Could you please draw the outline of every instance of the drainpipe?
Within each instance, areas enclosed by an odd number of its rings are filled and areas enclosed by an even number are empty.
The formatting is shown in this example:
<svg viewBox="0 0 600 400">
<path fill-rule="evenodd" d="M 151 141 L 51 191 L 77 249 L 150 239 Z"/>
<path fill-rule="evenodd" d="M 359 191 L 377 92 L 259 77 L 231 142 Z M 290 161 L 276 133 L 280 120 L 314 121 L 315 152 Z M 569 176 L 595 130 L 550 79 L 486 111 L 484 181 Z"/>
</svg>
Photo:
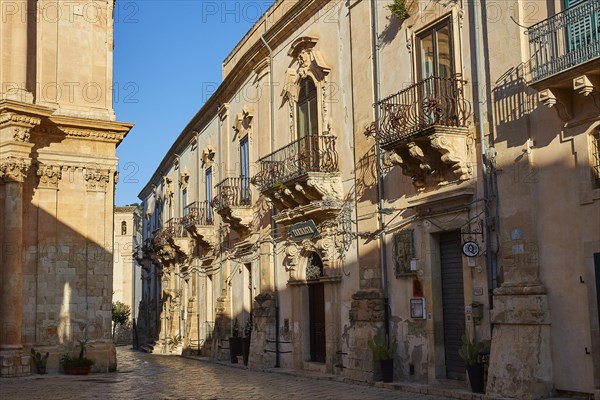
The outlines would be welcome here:
<svg viewBox="0 0 600 400">
<path fill-rule="evenodd" d="M 484 213 L 487 239 L 485 244 L 486 250 L 486 263 L 488 286 L 489 306 L 492 307 L 493 301 L 492 293 L 497 284 L 496 267 L 493 258 L 493 250 L 491 246 L 491 240 L 489 240 L 489 229 L 487 223 L 489 219 L 489 214 L 488 203 L 489 199 L 487 161 L 487 148 L 485 138 L 485 128 L 483 106 L 484 108 L 484 91 L 483 87 L 484 81 L 483 73 L 484 69 L 481 64 L 483 55 L 482 46 L 480 36 L 480 13 L 482 12 L 480 2 L 473 2 L 473 17 L 475 32 L 475 66 L 477 83 L 477 90 L 478 102 L 477 113 L 480 143 L 483 190 L 484 204 Z"/>
<path fill-rule="evenodd" d="M 274 206 L 272 209 L 271 222 L 271 226 L 273 241 L 274 288 L 275 302 L 275 348 L 276 357 L 275 366 L 276 368 L 280 367 L 279 336 L 279 297 L 277 287 L 277 250 L 276 225 L 274 218 L 276 211 Z M 259 37 L 269 52 L 269 73 L 270 95 L 270 119 L 271 141 L 271 155 L 275 150 L 275 135 L 274 131 L 275 127 L 274 110 L 275 101 L 273 75 L 273 51 L 264 37 L 264 33 Z M 268 29 L 268 13 L 265 16 L 265 33 Z"/>
<path fill-rule="evenodd" d="M 382 168 L 383 170 L 383 154 L 378 142 L 376 141 L 375 146 L 377 162 L 377 187 L 378 203 L 377 212 L 381 231 L 380 238 L 380 254 L 382 287 L 384 299 L 384 315 L 385 332 L 388 336 L 390 331 L 389 322 L 388 284 L 387 271 L 387 255 L 385 225 L 385 216 L 382 211 L 384 207 L 384 186 Z M 372 38 L 373 68 L 373 91 L 374 101 L 376 105 L 374 109 L 375 122 L 378 124 L 380 119 L 380 111 L 377 105 L 380 99 L 380 72 L 379 55 L 378 32 L 378 23 L 377 0 L 371 0 L 371 16 Z"/>
</svg>

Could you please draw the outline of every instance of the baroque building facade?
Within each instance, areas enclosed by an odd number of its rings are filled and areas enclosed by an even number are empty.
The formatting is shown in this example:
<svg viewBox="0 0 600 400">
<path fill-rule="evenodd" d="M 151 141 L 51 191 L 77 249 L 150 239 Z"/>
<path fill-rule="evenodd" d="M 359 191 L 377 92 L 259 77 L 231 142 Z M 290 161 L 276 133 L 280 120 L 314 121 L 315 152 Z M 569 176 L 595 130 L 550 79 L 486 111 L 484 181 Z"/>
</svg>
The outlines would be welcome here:
<svg viewBox="0 0 600 400">
<path fill-rule="evenodd" d="M 49 352 L 48 371 L 58 371 L 60 356 L 75 349 L 81 339 L 93 344 L 86 355 L 95 361 L 94 371 L 116 370 L 116 355 L 111 336 L 112 262 L 114 185 L 117 159 L 114 151 L 133 125 L 116 121 L 112 105 L 113 1 L 85 1 L 67 4 L 49 1 L 4 1 L 0 2 L 1 19 L 0 28 L 0 202 L 0 240 L 2 244 L 0 312 L 0 377 L 30 374 L 29 351 L 33 347 L 42 353 Z"/>
<path fill-rule="evenodd" d="M 557 391 L 600 394 L 597 278 L 600 259 L 600 220 L 597 80 L 599 75 L 598 1 L 502 2 L 406 1 L 407 15 L 392 16 L 385 2 L 358 0 L 349 2 L 314 0 L 302 2 L 276 1 L 223 62 L 223 82 L 182 131 L 139 196 L 144 209 L 142 265 L 147 282 L 142 300 L 149 341 L 147 350 L 169 353 L 173 337 L 183 339 L 183 352 L 197 352 L 218 360 L 229 358 L 229 339 L 242 327 L 252 327 L 248 365 L 252 368 L 280 367 L 325 372 L 360 381 L 373 380 L 379 372 L 366 342 L 377 334 L 396 336 L 395 380 L 428 383 L 466 379 L 465 366 L 458 353 L 463 335 L 488 343 L 487 393 L 498 397 L 541 398 Z"/>
</svg>

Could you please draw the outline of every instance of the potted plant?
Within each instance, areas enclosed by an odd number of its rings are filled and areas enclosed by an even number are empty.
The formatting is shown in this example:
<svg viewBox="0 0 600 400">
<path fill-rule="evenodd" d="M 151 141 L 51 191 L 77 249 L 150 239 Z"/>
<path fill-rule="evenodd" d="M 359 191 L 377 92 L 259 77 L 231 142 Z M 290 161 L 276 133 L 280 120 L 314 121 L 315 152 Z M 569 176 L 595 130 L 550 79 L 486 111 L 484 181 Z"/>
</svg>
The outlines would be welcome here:
<svg viewBox="0 0 600 400">
<path fill-rule="evenodd" d="M 181 345 L 183 341 L 181 335 L 177 334 L 172 338 L 168 340 L 168 345 L 170 352 L 173 352 L 177 347 Z"/>
<path fill-rule="evenodd" d="M 245 324 L 244 329 L 244 336 L 242 339 L 243 361 L 245 366 L 249 365 L 248 364 L 249 354 L 251 339 L 251 335 L 253 328 L 252 320 L 248 319 Z"/>
<path fill-rule="evenodd" d="M 380 335 L 376 335 L 375 337 L 367 342 L 368 346 L 373 352 L 374 359 L 380 362 L 382 376 L 383 382 L 393 382 L 393 360 L 397 346 L 397 341 L 395 336 L 390 337 L 387 335 L 384 336 Z"/>
<path fill-rule="evenodd" d="M 47 352 L 43 357 L 40 352 L 36 352 L 34 348 L 31 349 L 32 359 L 36 368 L 36 372 L 39 374 L 46 374 L 46 370 L 47 362 L 49 356 L 49 352 Z"/>
<path fill-rule="evenodd" d="M 65 374 L 72 375 L 87 375 L 90 371 L 94 361 L 90 359 L 85 357 L 85 352 L 88 346 L 88 339 L 84 339 L 79 341 L 79 353 L 78 357 L 71 356 L 69 353 L 63 355 L 60 360 L 60 364 L 62 365 Z"/>
<path fill-rule="evenodd" d="M 231 363 L 238 363 L 237 356 L 242 355 L 242 339 L 239 334 L 240 334 L 239 329 L 239 324 L 237 319 L 234 319 L 232 323 L 232 332 L 229 341 L 230 355 Z"/>
<path fill-rule="evenodd" d="M 472 392 L 477 393 L 484 393 L 483 381 L 484 376 L 483 365 L 481 361 L 481 356 L 486 348 L 482 342 L 472 341 L 470 339 L 465 333 L 461 338 L 462 342 L 461 348 L 459 350 L 459 355 L 466 364 L 467 371 Z"/>
</svg>

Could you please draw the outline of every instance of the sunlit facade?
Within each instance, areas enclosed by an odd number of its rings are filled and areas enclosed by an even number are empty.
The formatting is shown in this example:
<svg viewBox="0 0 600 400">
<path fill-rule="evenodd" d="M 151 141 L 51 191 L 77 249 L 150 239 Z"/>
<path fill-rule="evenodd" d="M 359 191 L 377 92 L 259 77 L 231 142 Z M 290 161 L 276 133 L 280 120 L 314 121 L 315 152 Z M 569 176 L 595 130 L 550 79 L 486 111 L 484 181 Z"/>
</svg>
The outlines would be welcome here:
<svg viewBox="0 0 600 400">
<path fill-rule="evenodd" d="M 380 369 L 366 343 L 376 335 L 395 335 L 394 380 L 440 385 L 448 379 L 466 381 L 466 363 L 458 356 L 462 334 L 486 343 L 487 393 L 502 397 L 539 398 L 557 391 L 593 393 L 600 387 L 597 302 L 596 270 L 600 268 L 600 199 L 598 195 L 598 38 L 593 23 L 566 30 L 566 55 L 550 55 L 549 39 L 540 39 L 532 26 L 524 36 L 522 26 L 564 17 L 563 9 L 595 21 L 598 1 L 536 3 L 536 13 L 528 13 L 530 2 L 494 2 L 497 12 L 491 19 L 491 4 L 468 2 L 407 2 L 409 15 L 393 16 L 384 1 L 345 2 L 312 0 L 304 2 L 276 1 L 223 62 L 223 82 L 181 132 L 140 194 L 144 211 L 142 264 L 147 278 L 142 301 L 148 328 L 146 350 L 165 353 L 199 353 L 216 360 L 230 360 L 231 336 L 249 336 L 248 366 L 256 369 L 275 367 L 324 372 L 359 381 L 377 380 Z"/>
<path fill-rule="evenodd" d="M 81 339 L 92 345 L 85 356 L 94 360 L 94 371 L 116 370 L 116 355 L 111 336 L 113 209 L 116 163 L 116 148 L 131 128 L 132 124 L 117 122 L 112 107 L 113 2 L 81 1 L 76 8 L 73 3 L 53 2 L 59 17 L 42 13 L 47 1 L 34 2 L 17 0 L 0 2 L 0 182 L 0 239 L 2 256 L 0 266 L 0 377 L 27 375 L 34 369 L 29 356 L 32 347 L 43 354 L 49 351 L 48 372 L 58 372 L 60 356 L 68 352 L 76 356 Z M 96 11 L 101 18 L 87 19 L 83 9 Z"/>
</svg>

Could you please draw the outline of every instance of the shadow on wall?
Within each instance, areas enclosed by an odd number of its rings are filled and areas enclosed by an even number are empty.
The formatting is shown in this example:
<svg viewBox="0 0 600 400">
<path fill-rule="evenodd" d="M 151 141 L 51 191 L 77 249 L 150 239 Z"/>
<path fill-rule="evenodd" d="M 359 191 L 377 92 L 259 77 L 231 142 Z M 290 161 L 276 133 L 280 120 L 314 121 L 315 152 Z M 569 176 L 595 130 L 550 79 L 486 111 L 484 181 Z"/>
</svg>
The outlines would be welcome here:
<svg viewBox="0 0 600 400">
<path fill-rule="evenodd" d="M 530 115 L 537 106 L 537 91 L 529 87 L 526 80 L 528 64 L 522 64 L 504 73 L 497 81 L 495 86 L 492 91 L 494 114 L 494 118 L 497 123 L 495 141 L 506 141 L 508 147 L 512 147 L 523 146 L 527 140 L 530 120 Z"/>
<path fill-rule="evenodd" d="M 60 357 L 67 353 L 77 357 L 79 349 L 79 340 L 89 340 L 86 356 L 96 361 L 92 371 L 104 372 L 116 369 L 116 356 L 111 336 L 112 260 L 111 238 L 107 244 L 100 244 L 88 239 L 92 232 L 79 232 L 42 208 L 34 206 L 31 202 L 32 195 L 28 196 L 28 189 L 35 195 L 38 203 L 57 213 L 57 191 L 53 189 L 37 188 L 31 189 L 30 185 L 34 178 L 26 181 L 24 189 L 23 280 L 23 309 L 14 311 L 23 313 L 21 339 L 26 355 L 31 347 L 43 353 L 49 351 L 48 372 L 58 371 Z M 59 214 L 66 208 L 82 209 L 78 216 L 86 214 L 86 205 L 79 196 L 76 204 L 61 203 Z M 2 246 L 2 256 L 5 260 L 16 247 L 5 237 Z M 113 231 L 104 227 L 103 220 L 84 225 L 88 231 Z M 2 325 L 2 342 L 19 331 Z M 34 169 L 30 174 L 36 174 Z"/>
</svg>

